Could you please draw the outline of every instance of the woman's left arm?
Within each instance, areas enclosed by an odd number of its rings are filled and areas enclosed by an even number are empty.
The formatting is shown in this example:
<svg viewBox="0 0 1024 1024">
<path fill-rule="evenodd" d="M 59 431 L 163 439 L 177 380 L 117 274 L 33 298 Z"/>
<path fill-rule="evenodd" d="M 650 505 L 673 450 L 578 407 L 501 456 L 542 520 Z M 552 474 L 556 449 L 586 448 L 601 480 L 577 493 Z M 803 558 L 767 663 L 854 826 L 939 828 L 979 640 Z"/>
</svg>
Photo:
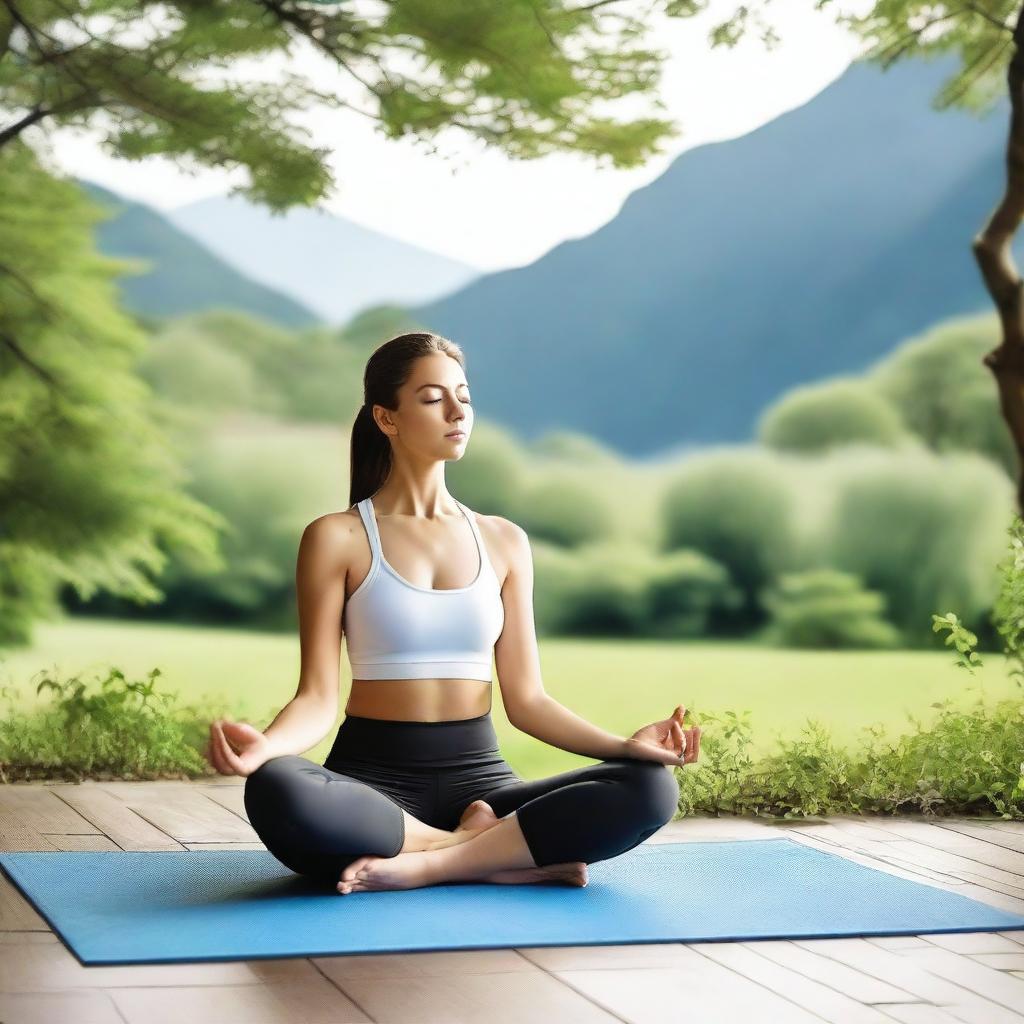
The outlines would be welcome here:
<svg viewBox="0 0 1024 1024">
<path fill-rule="evenodd" d="M 699 729 L 682 730 L 684 709 L 681 705 L 666 719 L 643 727 L 628 738 L 612 734 L 580 717 L 546 693 L 543 686 L 534 620 L 532 552 L 527 534 L 517 524 L 496 515 L 489 519 L 501 529 L 503 553 L 507 556 L 508 570 L 501 591 L 505 618 L 502 632 L 495 645 L 495 663 L 504 706 L 510 722 L 517 728 L 553 746 L 587 757 L 598 759 L 629 757 L 653 760 L 666 764 L 681 764 L 696 760 L 699 744 Z"/>
</svg>

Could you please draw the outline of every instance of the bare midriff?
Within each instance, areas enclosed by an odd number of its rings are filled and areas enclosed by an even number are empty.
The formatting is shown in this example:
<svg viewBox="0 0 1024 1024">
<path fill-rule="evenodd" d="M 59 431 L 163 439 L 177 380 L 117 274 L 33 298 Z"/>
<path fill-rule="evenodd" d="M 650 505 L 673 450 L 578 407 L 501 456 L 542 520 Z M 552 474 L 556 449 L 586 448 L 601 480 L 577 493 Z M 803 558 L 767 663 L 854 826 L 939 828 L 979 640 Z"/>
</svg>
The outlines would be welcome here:
<svg viewBox="0 0 1024 1024">
<path fill-rule="evenodd" d="M 477 718 L 489 712 L 491 707 L 491 683 L 476 679 L 387 679 L 353 680 L 349 698 L 345 710 L 346 715 L 391 720 L 434 722 Z"/>
</svg>

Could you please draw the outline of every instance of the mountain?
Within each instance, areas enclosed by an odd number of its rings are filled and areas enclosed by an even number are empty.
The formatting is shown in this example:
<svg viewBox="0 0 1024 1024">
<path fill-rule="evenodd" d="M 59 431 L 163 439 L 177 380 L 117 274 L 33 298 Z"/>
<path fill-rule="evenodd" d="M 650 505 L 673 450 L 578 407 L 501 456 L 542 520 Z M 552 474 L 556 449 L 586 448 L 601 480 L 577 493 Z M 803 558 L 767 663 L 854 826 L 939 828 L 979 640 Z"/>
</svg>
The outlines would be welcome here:
<svg viewBox="0 0 1024 1024">
<path fill-rule="evenodd" d="M 78 185 L 97 203 L 114 211 L 114 216 L 96 224 L 97 248 L 107 256 L 141 258 L 151 263 L 153 270 L 141 275 L 123 275 L 118 280 L 124 305 L 135 312 L 164 317 L 221 307 L 240 309 L 286 327 L 301 327 L 320 322 L 316 314 L 281 291 L 253 282 L 223 262 L 206 248 L 150 207 L 127 199 L 93 182 L 79 180 Z"/>
<path fill-rule="evenodd" d="M 489 274 L 447 298 L 409 310 L 416 321 L 457 341 L 464 348 L 477 409 L 530 439 L 557 428 L 582 431 L 632 456 L 650 456 L 673 449 L 750 440 L 762 409 L 793 386 L 836 374 L 860 372 L 907 337 L 946 317 L 992 307 L 970 252 L 970 241 L 1001 196 L 1008 102 L 985 117 L 931 107 L 932 97 L 957 64 L 950 59 L 899 62 L 887 70 L 857 62 L 816 97 L 740 138 L 696 147 L 680 155 L 657 180 L 631 194 L 614 220 L 586 237 L 564 242 L 527 267 Z"/>
<path fill-rule="evenodd" d="M 395 239 L 320 209 L 296 208 L 278 216 L 238 195 L 197 201 L 171 210 L 167 215 L 176 224 L 248 277 L 287 292 L 332 323 L 342 323 L 367 307 L 382 304 L 410 305 L 433 301 L 460 288 L 480 275 L 477 269 L 424 249 Z"/>
</svg>

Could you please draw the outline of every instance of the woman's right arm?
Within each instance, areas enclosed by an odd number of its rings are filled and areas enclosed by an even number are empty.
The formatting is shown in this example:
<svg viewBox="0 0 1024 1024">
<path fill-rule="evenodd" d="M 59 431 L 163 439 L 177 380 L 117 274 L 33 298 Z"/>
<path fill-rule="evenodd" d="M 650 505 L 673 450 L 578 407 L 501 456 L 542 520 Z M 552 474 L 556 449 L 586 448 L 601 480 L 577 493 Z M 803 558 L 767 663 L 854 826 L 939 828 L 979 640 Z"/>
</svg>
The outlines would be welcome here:
<svg viewBox="0 0 1024 1024">
<path fill-rule="evenodd" d="M 334 725 L 339 704 L 341 640 L 346 578 L 352 532 L 341 515 L 326 515 L 315 520 L 306 527 L 300 540 L 296 572 L 296 588 L 300 644 L 300 676 L 296 694 L 278 714 L 260 737 L 253 736 L 253 743 L 261 750 L 252 758 L 261 764 L 272 757 L 304 753 L 322 740 Z M 211 745 L 222 756 L 212 761 L 220 772 L 242 774 L 225 749 L 227 740 L 218 722 L 211 729 Z M 260 765 L 246 764 L 247 774 Z"/>
</svg>

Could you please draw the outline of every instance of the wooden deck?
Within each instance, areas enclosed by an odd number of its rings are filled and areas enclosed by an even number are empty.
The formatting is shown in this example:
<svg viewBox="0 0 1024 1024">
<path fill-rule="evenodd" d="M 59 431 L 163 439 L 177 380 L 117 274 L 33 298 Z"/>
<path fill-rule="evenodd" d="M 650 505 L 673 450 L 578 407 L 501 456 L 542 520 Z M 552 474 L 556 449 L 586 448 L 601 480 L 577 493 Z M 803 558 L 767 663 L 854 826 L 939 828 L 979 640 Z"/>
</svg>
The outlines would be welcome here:
<svg viewBox="0 0 1024 1024">
<path fill-rule="evenodd" d="M 300 958 L 223 963 L 82 967 L 6 877 L 0 873 L 0 1022 L 7 1024 L 177 1024 L 275 1024 L 289 1022 L 424 1024 L 519 1024 L 549 1015 L 561 1024 L 666 1024 L 677 1021 L 865 1024 L 945 1022 L 992 1024 L 1024 1022 L 1024 931 L 817 940 L 651 944 L 533 948 Z M 243 812 L 242 779 L 208 782 L 0 784 L 0 850 L 143 850 L 262 849 Z M 1024 823 L 971 819 L 940 820 L 836 817 L 808 822 L 775 824 L 743 819 L 700 817 L 671 823 L 647 842 L 764 839 L 784 833 L 803 843 L 895 874 L 941 886 L 1012 912 L 1024 914 Z"/>
</svg>

